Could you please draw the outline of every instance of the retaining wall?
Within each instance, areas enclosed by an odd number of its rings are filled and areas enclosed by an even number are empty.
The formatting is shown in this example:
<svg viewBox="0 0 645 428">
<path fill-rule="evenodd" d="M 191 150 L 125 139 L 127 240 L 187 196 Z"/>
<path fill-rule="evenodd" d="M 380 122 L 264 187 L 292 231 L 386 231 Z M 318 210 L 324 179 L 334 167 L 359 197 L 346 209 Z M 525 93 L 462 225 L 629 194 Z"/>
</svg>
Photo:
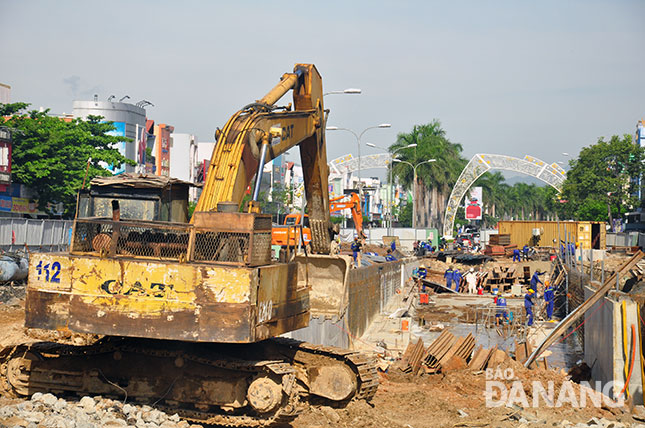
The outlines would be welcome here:
<svg viewBox="0 0 645 428">
<path fill-rule="evenodd" d="M 628 353 L 630 355 L 632 346 L 636 347 L 635 357 L 632 372 L 629 383 L 629 390 L 635 404 L 643 404 L 643 391 L 641 365 L 641 342 L 638 331 L 640 324 L 637 312 L 637 303 L 623 293 L 612 291 L 608 297 L 604 297 L 588 310 L 585 316 L 584 343 L 584 360 L 592 369 L 592 380 L 602 382 L 603 386 L 610 381 L 614 381 L 614 398 L 623 388 L 626 380 L 625 371 L 625 362 L 630 361 L 631 355 L 626 359 L 624 352 L 624 344 L 622 302 L 625 301 Z M 631 324 L 636 328 L 635 343 L 631 343 Z M 594 292 L 593 288 L 585 287 L 585 298 L 590 297 Z"/>
<path fill-rule="evenodd" d="M 421 264 L 422 259 L 414 258 L 408 258 L 399 261 L 377 264 L 367 267 L 349 270 L 345 286 L 348 292 L 348 300 L 346 308 L 338 312 L 343 314 L 339 317 L 312 316 L 308 327 L 286 334 L 286 336 L 312 343 L 352 349 L 354 344 L 367 329 L 376 316 L 383 311 L 389 300 L 396 292 L 396 288 L 402 288 L 406 281 L 411 275 L 413 270 Z"/>
</svg>

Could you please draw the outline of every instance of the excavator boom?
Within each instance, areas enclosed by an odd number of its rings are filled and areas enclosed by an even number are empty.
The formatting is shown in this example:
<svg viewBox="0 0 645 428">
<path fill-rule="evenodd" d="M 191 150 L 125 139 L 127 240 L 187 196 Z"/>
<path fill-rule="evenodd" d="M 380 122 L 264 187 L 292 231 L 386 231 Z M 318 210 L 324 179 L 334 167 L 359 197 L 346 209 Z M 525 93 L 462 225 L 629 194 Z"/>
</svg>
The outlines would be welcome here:
<svg viewBox="0 0 645 428">
<path fill-rule="evenodd" d="M 227 206 L 239 207 L 253 177 L 264 163 L 284 153 L 295 146 L 299 146 L 304 176 L 305 191 L 312 232 L 312 252 L 328 255 L 331 241 L 327 182 L 328 171 L 324 130 L 325 114 L 323 104 L 322 80 L 314 65 L 296 64 L 294 72 L 283 75 L 280 83 L 259 100 L 246 106 L 232 116 L 218 135 L 203 191 L 194 212 L 222 211 Z M 282 110 L 274 104 L 289 91 L 293 91 L 294 111 Z M 266 155 L 261 159 L 263 151 L 260 145 L 266 145 Z M 276 134 L 279 138 L 272 138 Z"/>
<path fill-rule="evenodd" d="M 347 194 L 330 200 L 330 212 L 339 211 L 343 209 L 350 209 L 357 233 L 360 238 L 365 238 L 363 227 L 363 218 L 360 197 L 355 193 L 351 193 L 349 202 L 346 200 Z"/>
</svg>

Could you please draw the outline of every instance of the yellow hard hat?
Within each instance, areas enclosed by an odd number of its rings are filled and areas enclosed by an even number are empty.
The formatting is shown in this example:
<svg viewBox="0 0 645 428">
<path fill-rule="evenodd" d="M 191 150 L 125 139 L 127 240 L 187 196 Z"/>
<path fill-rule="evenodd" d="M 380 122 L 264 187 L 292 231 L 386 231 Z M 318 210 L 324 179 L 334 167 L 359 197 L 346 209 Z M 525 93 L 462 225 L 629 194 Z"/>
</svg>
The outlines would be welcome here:
<svg viewBox="0 0 645 428">
<path fill-rule="evenodd" d="M 535 291 L 532 289 L 528 289 L 529 294 L 530 293 L 534 293 Z"/>
<path fill-rule="evenodd" d="M 426 265 L 422 264 L 418 267 L 423 268 L 425 268 L 425 266 Z"/>
</svg>

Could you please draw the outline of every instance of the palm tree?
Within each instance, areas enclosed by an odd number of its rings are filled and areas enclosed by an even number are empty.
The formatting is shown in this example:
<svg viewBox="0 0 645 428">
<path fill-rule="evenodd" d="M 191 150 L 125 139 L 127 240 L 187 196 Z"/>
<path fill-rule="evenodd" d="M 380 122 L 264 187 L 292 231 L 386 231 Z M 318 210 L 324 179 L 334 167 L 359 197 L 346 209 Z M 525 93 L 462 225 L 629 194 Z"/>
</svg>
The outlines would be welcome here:
<svg viewBox="0 0 645 428">
<path fill-rule="evenodd" d="M 433 163 L 420 165 L 417 169 L 417 194 L 413 195 L 416 201 L 417 212 L 412 214 L 416 216 L 416 224 L 422 227 L 441 227 L 448 196 L 467 161 L 461 157 L 462 145 L 452 143 L 447 139 L 439 121 L 435 119 L 426 125 L 415 125 L 410 133 L 402 133 L 397 136 L 397 141 L 389 147 L 391 152 L 411 144 L 416 144 L 416 147 L 398 152 L 396 157 L 414 165 L 430 159 L 437 159 Z M 392 163 L 393 173 L 406 189 L 414 188 L 413 180 L 414 176 L 413 168 L 403 163 Z"/>
</svg>

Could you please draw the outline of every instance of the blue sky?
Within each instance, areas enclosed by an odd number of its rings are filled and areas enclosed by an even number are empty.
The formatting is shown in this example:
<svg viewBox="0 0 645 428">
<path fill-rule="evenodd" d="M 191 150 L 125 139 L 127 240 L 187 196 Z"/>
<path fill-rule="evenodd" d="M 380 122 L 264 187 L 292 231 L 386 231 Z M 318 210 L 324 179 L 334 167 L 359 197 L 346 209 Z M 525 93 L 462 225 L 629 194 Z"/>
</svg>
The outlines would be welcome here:
<svg viewBox="0 0 645 428">
<path fill-rule="evenodd" d="M 326 107 L 332 110 L 328 124 L 360 130 L 384 122 L 392 123 L 392 129 L 368 131 L 362 141 L 386 146 L 415 125 L 439 119 L 451 140 L 464 146 L 464 156 L 469 158 L 475 153 L 501 153 L 521 157 L 528 153 L 549 162 L 566 160 L 561 152 L 575 153 L 601 136 L 634 132 L 637 120 L 645 118 L 645 2 L 641 1 L 364 1 L 349 2 L 177 1 L 22 1 L 0 0 L 0 38 L 3 42 L 0 82 L 12 85 L 12 99 L 50 108 L 56 113 L 71 112 L 73 99 L 130 95 L 132 100 L 148 99 L 154 103 L 147 115 L 157 122 L 173 124 L 177 132 L 193 133 L 206 142 L 238 108 L 264 95 L 295 62 L 312 62 L 320 69 L 326 91 L 355 87 L 363 89 L 363 95 L 327 95 Z M 328 132 L 328 156 L 330 160 L 351 150 L 356 155 L 356 142 L 349 133 Z M 362 154 L 379 153 L 376 149 L 363 147 Z"/>
</svg>

